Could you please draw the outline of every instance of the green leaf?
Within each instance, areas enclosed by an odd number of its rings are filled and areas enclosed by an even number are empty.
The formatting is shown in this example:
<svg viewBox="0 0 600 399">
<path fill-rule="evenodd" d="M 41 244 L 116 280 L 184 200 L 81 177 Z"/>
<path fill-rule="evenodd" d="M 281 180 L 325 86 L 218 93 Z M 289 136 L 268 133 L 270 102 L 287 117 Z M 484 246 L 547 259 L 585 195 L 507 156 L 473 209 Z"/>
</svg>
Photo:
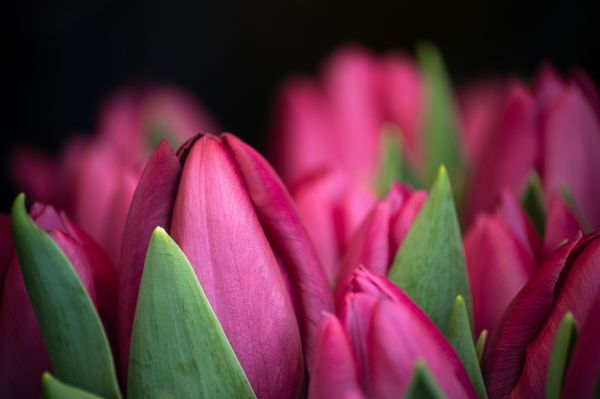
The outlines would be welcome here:
<svg viewBox="0 0 600 399">
<path fill-rule="evenodd" d="M 460 148 L 458 132 L 458 124 L 451 85 L 447 74 L 442 56 L 436 47 L 429 43 L 422 43 L 417 46 L 416 52 L 419 63 L 424 76 L 426 91 L 424 112 L 425 116 L 425 138 L 426 180 L 427 184 L 431 184 L 436 176 L 438 165 L 443 164 L 448 168 L 456 193 L 461 193 L 464 186 L 465 172 Z"/>
<path fill-rule="evenodd" d="M 104 329 L 92 302 L 71 264 L 51 237 L 45 232 L 37 227 L 27 214 L 24 195 L 20 194 L 14 202 L 11 213 L 11 226 L 16 250 L 25 284 L 44 339 L 45 344 L 54 372 L 60 380 L 107 398 L 121 398 L 120 394 L 111 351 Z"/>
<path fill-rule="evenodd" d="M 555 340 L 553 346 L 548 371 L 548 376 L 546 381 L 545 394 L 545 399 L 559 399 L 561 393 L 564 374 L 568 364 L 572 350 L 576 340 L 577 330 L 575 320 L 571 312 L 567 312 L 558 327 Z"/>
<path fill-rule="evenodd" d="M 444 166 L 439 169 L 438 177 L 430 191 L 429 197 L 416 218 L 397 254 L 389 273 L 389 278 L 402 289 L 428 314 L 431 319 L 443 332 L 447 331 L 448 320 L 456 295 L 463 295 L 470 315 L 471 303 L 461 236 L 453 200 L 450 183 Z"/>
<path fill-rule="evenodd" d="M 101 399 L 101 397 L 94 394 L 61 382 L 48 373 L 44 373 L 42 377 L 42 395 L 44 399 Z"/>
<path fill-rule="evenodd" d="M 376 188 L 377 194 L 381 197 L 385 196 L 395 181 L 400 181 L 407 182 L 414 187 L 420 187 L 420 183 L 412 172 L 405 159 L 402 136 L 398 126 L 391 124 L 387 124 L 383 129 L 381 138 L 378 170 L 376 176 Z"/>
<path fill-rule="evenodd" d="M 468 313 L 464 299 L 461 295 L 458 295 L 455 300 L 449 320 L 447 338 L 455 350 L 462 362 L 473 386 L 480 399 L 487 398 L 487 395 L 473 339 Z"/>
<path fill-rule="evenodd" d="M 445 397 L 434 378 L 433 378 L 428 370 L 426 365 L 422 360 L 418 360 L 415 365 L 415 369 L 408 389 L 404 399 L 442 399 Z"/>
<path fill-rule="evenodd" d="M 539 233 L 543 237 L 545 233 L 546 209 L 544 199 L 543 187 L 538 174 L 534 172 L 530 176 L 528 180 L 527 185 L 522 197 L 522 203 L 523 207 Z"/>
<path fill-rule="evenodd" d="M 166 396 L 176 398 L 255 398 L 254 393 L 229 343 L 221 326 L 208 301 L 187 258 L 176 244 L 162 228 L 156 228 L 150 241 L 141 282 L 133 329 L 129 373 L 128 398 L 153 398 Z"/>
<path fill-rule="evenodd" d="M 561 196 L 569 208 L 573 213 L 579 225 L 585 233 L 589 233 L 593 231 L 593 229 L 589 221 L 585 216 L 581 208 L 572 193 L 568 186 L 563 185 L 560 190 Z"/>
<path fill-rule="evenodd" d="M 481 361 L 484 349 L 487 342 L 488 332 L 487 330 L 483 330 L 480 334 L 477 340 L 476 344 L 476 348 L 477 356 L 479 363 L 481 363 Z"/>
</svg>

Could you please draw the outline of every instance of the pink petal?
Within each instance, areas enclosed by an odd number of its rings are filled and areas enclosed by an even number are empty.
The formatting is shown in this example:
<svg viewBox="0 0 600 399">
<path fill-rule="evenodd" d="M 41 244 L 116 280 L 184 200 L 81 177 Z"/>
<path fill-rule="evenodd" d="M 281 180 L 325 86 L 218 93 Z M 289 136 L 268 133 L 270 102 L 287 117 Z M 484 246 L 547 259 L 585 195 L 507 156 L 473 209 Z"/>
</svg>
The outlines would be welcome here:
<svg viewBox="0 0 600 399">
<path fill-rule="evenodd" d="M 563 200 L 560 195 L 555 195 L 549 202 L 548 211 L 546 221 L 546 227 L 544 247 L 544 252 L 548 255 L 561 245 L 565 240 L 573 238 L 581 229 L 575 216 L 571 210 Z"/>
<path fill-rule="evenodd" d="M 513 389 L 512 394 L 518 397 L 536 397 L 543 396 L 552 347 L 558 326 L 566 313 L 570 311 L 579 325 L 585 321 L 600 291 L 600 236 L 587 237 L 587 242 L 581 244 L 570 256 L 560 279 L 554 290 L 554 304 L 536 338 L 529 344 L 525 353 L 525 360 L 522 372 L 517 384 Z"/>
<path fill-rule="evenodd" d="M 587 221 L 594 228 L 600 227 L 600 209 L 597 205 L 600 198 L 600 181 L 596 172 L 600 167 L 600 159 L 597 155 L 600 145 L 600 124 L 597 115 L 579 89 L 574 85 L 569 85 L 558 96 L 549 110 L 543 124 L 544 130 L 544 161 L 542 175 L 545 191 L 548 198 L 565 187 L 569 188 Z"/>
<path fill-rule="evenodd" d="M 119 274 L 119 345 L 121 353 L 121 371 L 126 375 L 128 363 L 131 332 L 143 266 L 149 239 L 156 226 L 161 226 L 168 230 L 171 224 L 171 215 L 181 171 L 179 161 L 167 143 L 163 141 L 156 150 L 149 160 L 141 176 L 136 190 L 133 196 L 124 229 L 121 251 Z"/>
<path fill-rule="evenodd" d="M 509 87 L 495 126 L 494 131 L 483 150 L 480 164 L 474 169 L 467 209 L 467 226 L 474 220 L 478 212 L 490 210 L 499 198 L 501 191 L 507 189 L 516 194 L 520 193 L 526 181 L 528 175 L 535 165 L 538 144 L 534 126 L 535 107 L 531 96 L 524 87 L 514 82 Z"/>
<path fill-rule="evenodd" d="M 467 375 L 459 359 L 450 345 L 439 331 L 408 298 L 404 297 L 401 301 L 393 302 L 382 299 L 374 309 L 369 332 L 369 355 L 370 373 L 373 397 L 382 398 L 397 398 L 399 394 L 407 390 L 414 372 L 414 368 L 418 359 L 424 361 L 443 392 L 450 398 L 477 398 Z"/>
<path fill-rule="evenodd" d="M 535 338 L 544 324 L 548 315 L 551 311 L 554 303 L 555 287 L 572 251 L 582 240 L 581 234 L 555 251 L 545 262 L 535 275 L 510 304 L 490 339 L 482 360 L 482 370 L 489 395 L 491 399 L 508 397 L 521 372 L 527 347 Z"/>
<path fill-rule="evenodd" d="M 597 338 L 600 337 L 600 297 L 598 297 L 589 313 L 585 322 L 580 328 L 576 344 L 573 350 L 564 382 L 563 389 L 563 397 L 568 398 L 592 398 L 600 377 L 600 340 Z"/>
<path fill-rule="evenodd" d="M 173 211 L 172 236 L 187 256 L 257 396 L 263 398 L 298 397 L 303 387 L 304 371 L 301 341 L 293 306 L 284 276 L 272 250 L 256 212 L 262 209 L 260 205 L 255 206 L 235 162 L 220 139 L 207 134 L 195 141 L 188 154 L 184 165 Z M 286 217 L 285 212 L 276 212 L 280 220 Z M 249 183 L 250 191 L 259 190 Z"/>
<path fill-rule="evenodd" d="M 298 210 L 323 265 L 326 269 L 330 285 L 334 285 L 338 272 L 338 263 L 345 250 L 354 231 L 361 223 L 375 202 L 373 195 L 364 187 L 360 186 L 340 172 L 322 171 L 304 180 L 295 187 L 292 192 Z"/>
<path fill-rule="evenodd" d="M 223 141 L 231 152 L 244 181 L 260 222 L 276 255 L 281 259 L 285 267 L 285 272 L 290 278 L 299 310 L 302 335 L 308 366 L 312 363 L 317 328 L 321 311 L 333 311 L 333 299 L 324 270 L 319 261 L 315 250 L 293 204 L 290 196 L 283 184 L 270 165 L 253 149 L 231 134 L 223 135 Z"/>
<path fill-rule="evenodd" d="M 335 316 L 328 314 L 324 314 L 319 329 L 313 367 L 311 374 L 308 397 L 312 399 L 359 399 L 364 397 L 358 382 L 357 365 L 350 344 L 341 324 Z"/>
</svg>

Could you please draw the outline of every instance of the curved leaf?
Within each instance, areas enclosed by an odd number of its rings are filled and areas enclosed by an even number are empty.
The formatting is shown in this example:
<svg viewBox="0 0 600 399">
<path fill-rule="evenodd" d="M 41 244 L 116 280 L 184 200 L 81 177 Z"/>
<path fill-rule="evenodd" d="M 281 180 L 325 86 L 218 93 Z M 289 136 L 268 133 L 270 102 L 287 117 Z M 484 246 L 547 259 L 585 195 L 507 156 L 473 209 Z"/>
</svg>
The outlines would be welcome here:
<svg viewBox="0 0 600 399">
<path fill-rule="evenodd" d="M 58 380 L 48 373 L 44 373 L 42 377 L 42 394 L 44 399 L 101 399 L 101 397 L 72 386 L 63 383 Z"/>
<path fill-rule="evenodd" d="M 488 331 L 486 330 L 482 330 L 477 340 L 476 345 L 476 351 L 479 364 L 480 363 L 481 363 L 482 356 L 486 346 L 488 335 Z"/>
<path fill-rule="evenodd" d="M 415 365 L 415 370 L 408 389 L 404 399 L 442 399 L 445 397 L 434 378 L 431 375 L 427 368 L 426 364 L 422 361 L 417 361 Z"/>
<path fill-rule="evenodd" d="M 121 398 L 120 394 L 111 350 L 103 327 L 91 299 L 68 259 L 50 236 L 35 225 L 27 214 L 24 195 L 20 193 L 13 204 L 11 214 L 11 225 L 15 247 L 26 288 L 43 336 L 45 345 L 55 374 L 63 381 L 108 398 Z"/>
<path fill-rule="evenodd" d="M 572 313 L 567 312 L 558 327 L 552 350 L 546 383 L 545 394 L 545 399 L 559 399 L 561 395 L 563 379 L 577 335 L 577 330 L 575 320 Z"/>
<path fill-rule="evenodd" d="M 453 200 L 451 188 L 446 169 L 442 166 L 439 170 L 438 176 L 432 188 L 428 199 L 421 209 L 398 252 L 389 273 L 389 279 L 401 288 L 428 314 L 431 319 L 443 332 L 447 332 L 448 320 L 456 295 L 463 295 L 470 315 L 471 302 L 461 236 Z"/>
<path fill-rule="evenodd" d="M 537 173 L 533 172 L 530 176 L 521 200 L 523 207 L 539 233 L 543 237 L 545 233 L 546 209 L 542 184 Z"/>
<path fill-rule="evenodd" d="M 487 394 L 485 388 L 477 354 L 474 344 L 467 308 L 463 297 L 459 295 L 455 299 L 448 325 L 448 331 L 447 336 L 449 341 L 455 350 L 462 362 L 469 376 L 469 378 L 480 399 L 487 398 Z"/>
<path fill-rule="evenodd" d="M 128 398 L 155 398 L 159 397 L 188 398 L 254 398 L 254 393 L 208 301 L 188 260 L 177 245 L 162 228 L 157 227 L 152 235 L 146 257 L 141 283 L 133 328 L 129 368 Z"/>
</svg>

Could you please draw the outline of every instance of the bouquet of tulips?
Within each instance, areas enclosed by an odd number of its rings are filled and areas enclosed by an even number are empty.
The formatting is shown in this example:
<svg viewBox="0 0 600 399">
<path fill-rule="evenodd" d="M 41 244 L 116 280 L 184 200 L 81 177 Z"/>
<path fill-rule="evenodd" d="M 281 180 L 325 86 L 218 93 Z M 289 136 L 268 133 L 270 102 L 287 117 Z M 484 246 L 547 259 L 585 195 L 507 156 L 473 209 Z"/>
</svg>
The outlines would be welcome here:
<svg viewBox="0 0 600 399">
<path fill-rule="evenodd" d="M 11 176 L 24 193 L 16 197 L 10 215 L 0 215 L 0 398 L 327 398 L 598 398 L 600 390 L 600 97 L 594 84 L 581 69 L 562 75 L 546 64 L 529 85 L 500 75 L 454 88 L 449 81 L 440 53 L 431 45 L 418 45 L 415 58 L 399 53 L 376 56 L 357 46 L 343 47 L 325 63 L 320 79 L 297 77 L 283 83 L 278 99 L 268 160 L 233 134 L 214 135 L 217 127 L 203 107 L 178 89 L 162 86 L 126 89 L 106 103 L 96 135 L 73 139 L 58 159 L 23 147 L 11 159 Z"/>
</svg>

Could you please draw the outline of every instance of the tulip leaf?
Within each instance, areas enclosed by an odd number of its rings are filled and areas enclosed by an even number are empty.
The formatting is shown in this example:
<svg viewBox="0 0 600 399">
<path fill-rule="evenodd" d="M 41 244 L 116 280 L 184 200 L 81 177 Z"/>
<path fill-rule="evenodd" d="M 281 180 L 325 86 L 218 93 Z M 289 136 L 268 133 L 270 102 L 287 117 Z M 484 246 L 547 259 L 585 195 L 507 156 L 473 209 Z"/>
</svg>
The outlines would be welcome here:
<svg viewBox="0 0 600 399">
<path fill-rule="evenodd" d="M 389 124 L 384 127 L 381 139 L 379 160 L 380 160 L 376 177 L 376 188 L 377 194 L 381 197 L 385 196 L 395 181 L 400 181 L 407 182 L 415 187 L 419 187 L 420 183 L 411 171 L 405 159 L 403 142 L 401 133 L 398 127 L 394 125 Z"/>
<path fill-rule="evenodd" d="M 426 91 L 424 108 L 425 122 L 425 136 L 426 184 L 431 184 L 436 176 L 438 165 L 443 164 L 448 168 L 456 193 L 461 193 L 464 186 L 464 166 L 460 149 L 458 131 L 458 124 L 451 86 L 445 67 L 443 59 L 438 49 L 430 43 L 420 43 L 416 49 L 416 54 L 424 76 Z"/>
<path fill-rule="evenodd" d="M 171 397 L 176 398 L 255 398 L 254 393 L 228 340 L 200 285 L 189 261 L 177 245 L 162 228 L 156 228 L 151 238 L 146 257 L 140 288 L 133 328 L 129 369 L 128 398 L 141 398 Z"/>
<path fill-rule="evenodd" d="M 20 194 L 14 202 L 11 213 L 11 225 L 15 247 L 26 288 L 44 339 L 45 345 L 55 374 L 60 380 L 107 398 L 121 398 L 111 351 L 103 326 L 91 300 L 70 262 L 52 238 L 45 232 L 36 226 L 27 214 L 24 195 Z"/>
<path fill-rule="evenodd" d="M 460 231 L 451 191 L 451 186 L 445 169 L 442 165 L 439 170 L 438 176 L 430 191 L 429 197 L 421 209 L 398 252 L 389 273 L 389 279 L 402 289 L 428 314 L 430 318 L 443 332 L 447 332 L 448 320 L 456 295 L 462 295 L 465 300 L 469 315 L 471 307 L 470 294 Z"/>
<path fill-rule="evenodd" d="M 478 361 L 481 363 L 481 361 L 485 347 L 485 346 L 487 342 L 488 332 L 487 330 L 483 330 L 480 334 L 477 340 L 476 345 L 476 349 Z"/>
<path fill-rule="evenodd" d="M 448 331 L 447 336 L 448 340 L 455 350 L 462 362 L 473 386 L 480 399 L 487 398 L 487 395 L 473 339 L 467 308 L 463 297 L 459 294 L 455 300 L 448 323 Z"/>
<path fill-rule="evenodd" d="M 426 365 L 422 360 L 418 360 L 415 365 L 415 369 L 408 389 L 404 399 L 442 399 L 445 397 L 434 378 L 431 375 Z"/>
<path fill-rule="evenodd" d="M 522 197 L 522 203 L 523 207 L 539 233 L 543 237 L 545 233 L 546 209 L 544 199 L 543 187 L 538 174 L 534 172 L 530 176 L 526 187 Z"/>
<path fill-rule="evenodd" d="M 44 373 L 42 377 L 42 397 L 45 399 L 101 399 L 101 397 L 92 393 L 85 391 L 81 389 L 61 382 L 48 373 Z"/>
<path fill-rule="evenodd" d="M 545 395 L 545 399 L 560 399 L 564 374 L 568 364 L 573 347 L 577 337 L 577 330 L 575 320 L 572 313 L 567 312 L 558 327 L 555 340 L 553 345 L 552 352 L 548 369 L 548 375 L 546 380 Z"/>
</svg>

